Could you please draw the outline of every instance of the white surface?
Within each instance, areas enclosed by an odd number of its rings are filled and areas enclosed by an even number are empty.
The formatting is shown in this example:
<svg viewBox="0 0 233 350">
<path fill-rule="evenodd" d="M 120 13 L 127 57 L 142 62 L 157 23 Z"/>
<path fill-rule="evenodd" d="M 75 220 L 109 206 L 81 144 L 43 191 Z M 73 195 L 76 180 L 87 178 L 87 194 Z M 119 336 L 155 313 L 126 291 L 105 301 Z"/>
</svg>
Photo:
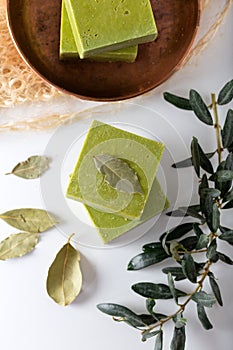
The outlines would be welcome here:
<svg viewBox="0 0 233 350">
<path fill-rule="evenodd" d="M 121 248 L 100 250 L 79 246 L 82 256 L 82 268 L 84 279 L 82 293 L 71 306 L 64 308 L 57 305 L 47 296 L 45 285 L 47 271 L 56 253 L 67 240 L 56 228 L 41 235 L 40 243 L 34 252 L 22 258 L 0 263 L 1 286 L 0 291 L 0 314 L 1 348 L 6 350 L 75 349 L 117 350 L 122 349 L 146 350 L 153 349 L 153 340 L 141 344 L 139 332 L 125 325 L 112 322 L 110 317 L 99 312 L 96 308 L 96 304 L 102 302 L 114 302 L 130 306 L 137 312 L 144 312 L 145 300 L 131 291 L 129 286 L 139 281 L 166 282 L 166 277 L 159 272 L 163 264 L 135 272 L 127 272 L 126 267 L 130 258 L 140 252 L 143 244 L 154 240 L 163 230 L 166 223 L 166 219 L 139 240 Z M 151 94 L 131 101 L 160 113 L 173 125 L 188 147 L 193 135 L 198 137 L 203 147 L 208 151 L 215 148 L 215 138 L 214 131 L 210 132 L 208 127 L 203 126 L 192 114 L 178 110 L 164 102 L 161 95 L 164 90 L 187 96 L 189 88 L 194 88 L 201 92 L 208 101 L 210 92 L 217 92 L 233 75 L 232 25 L 233 19 L 233 8 L 213 41 L 203 53 Z M 21 207 L 43 207 L 39 180 L 26 181 L 13 176 L 4 176 L 19 161 L 33 154 L 42 154 L 53 133 L 1 134 L 0 160 L 1 168 L 0 177 L 1 211 Z M 233 340 L 232 326 L 233 320 L 233 305 L 232 292 L 233 286 L 232 267 L 219 263 L 215 268 L 219 283 L 222 287 L 224 307 L 214 306 L 208 313 L 214 326 L 213 330 L 206 332 L 197 321 L 195 306 L 192 305 L 186 315 L 188 319 L 186 349 L 190 350 L 203 349 L 208 350 L 231 349 Z M 180 205 L 185 204 L 189 196 L 189 188 L 193 185 L 190 169 L 180 170 L 182 181 L 181 195 L 179 201 Z M 158 126 L 158 135 L 164 132 L 167 148 L 174 150 L 175 161 L 181 159 L 186 155 L 186 150 L 178 144 L 175 137 L 166 136 L 166 131 Z M 0 221 L 1 239 L 16 231 Z M 172 328 L 169 324 L 166 328 L 164 349 L 168 350 L 172 334 Z M 168 185 L 172 187 L 175 170 L 168 168 Z M 224 222 L 232 226 L 233 222 L 232 217 L 225 215 Z M 165 312 L 170 309 L 170 302 L 161 303 L 159 305 L 165 304 Z M 224 244 L 225 251 L 232 255 L 232 249 Z"/>
</svg>

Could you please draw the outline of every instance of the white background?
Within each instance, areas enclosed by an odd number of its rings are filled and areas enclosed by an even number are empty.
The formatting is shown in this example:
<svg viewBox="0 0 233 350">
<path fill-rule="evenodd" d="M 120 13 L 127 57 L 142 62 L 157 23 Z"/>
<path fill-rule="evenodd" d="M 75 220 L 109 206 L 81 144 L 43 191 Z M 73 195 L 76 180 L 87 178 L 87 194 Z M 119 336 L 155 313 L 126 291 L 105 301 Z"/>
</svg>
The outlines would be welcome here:
<svg viewBox="0 0 233 350">
<path fill-rule="evenodd" d="M 47 295 L 45 284 L 48 269 L 57 252 L 66 241 L 65 237 L 55 228 L 43 234 L 35 251 L 25 257 L 0 263 L 0 330 L 1 348 L 7 350 L 67 349 L 72 350 L 81 349 L 112 350 L 127 349 L 142 350 L 153 349 L 153 339 L 141 344 L 139 332 L 124 324 L 114 323 L 110 317 L 99 312 L 96 308 L 96 304 L 102 302 L 116 302 L 127 306 L 139 313 L 145 312 L 145 303 L 143 298 L 135 294 L 130 288 L 132 284 L 141 281 L 166 282 L 166 278 L 160 271 L 165 264 L 150 267 L 139 272 L 127 272 L 126 267 L 131 257 L 139 253 L 143 244 L 154 240 L 164 231 L 162 227 L 156 226 L 141 239 L 124 247 L 102 250 L 79 247 L 82 257 L 81 267 L 83 272 L 84 281 L 81 293 L 73 304 L 65 308 L 56 305 Z M 167 91 L 187 96 L 190 88 L 198 90 L 210 103 L 210 93 L 219 91 L 224 84 L 233 77 L 233 59 L 232 36 L 233 10 L 232 8 L 222 27 L 204 52 L 152 93 L 131 102 L 149 107 L 162 114 L 173 125 L 188 147 L 193 135 L 197 136 L 204 149 L 211 151 L 215 146 L 215 134 L 197 120 L 192 114 L 178 110 L 167 104 L 162 98 L 162 92 Z M 11 176 L 4 176 L 17 162 L 33 154 L 42 154 L 53 133 L 2 133 L 0 137 L 0 212 L 21 207 L 43 207 L 40 188 L 40 180 L 27 181 Z M 186 349 L 190 350 L 203 349 L 208 350 L 231 349 L 233 340 L 232 326 L 233 322 L 233 300 L 232 296 L 233 282 L 231 266 L 220 263 L 214 269 L 221 287 L 225 307 L 214 306 L 208 313 L 215 328 L 207 332 L 203 329 L 196 317 L 195 305 L 191 305 L 185 315 L 188 320 Z M 182 159 L 186 153 L 181 147 L 176 147 L 176 139 L 169 137 L 165 143 L 174 150 L 173 154 L 176 159 Z M 185 202 L 188 187 L 192 186 L 187 176 L 189 170 L 181 170 L 183 198 Z M 1 239 L 16 231 L 1 221 L 0 226 Z M 164 349 L 168 350 L 172 334 L 172 325 L 165 326 L 165 342 Z M 169 302 L 160 302 L 163 312 L 171 312 L 173 304 Z M 224 223 L 233 226 L 233 220 L 231 216 L 224 214 Z M 231 247 L 223 243 L 224 250 L 233 256 Z M 172 173 L 170 171 L 168 180 L 172 185 Z M 126 120 L 132 116 L 125 114 Z M 160 132 L 158 124 L 158 136 Z M 74 230 L 79 231 L 77 226 Z"/>
</svg>

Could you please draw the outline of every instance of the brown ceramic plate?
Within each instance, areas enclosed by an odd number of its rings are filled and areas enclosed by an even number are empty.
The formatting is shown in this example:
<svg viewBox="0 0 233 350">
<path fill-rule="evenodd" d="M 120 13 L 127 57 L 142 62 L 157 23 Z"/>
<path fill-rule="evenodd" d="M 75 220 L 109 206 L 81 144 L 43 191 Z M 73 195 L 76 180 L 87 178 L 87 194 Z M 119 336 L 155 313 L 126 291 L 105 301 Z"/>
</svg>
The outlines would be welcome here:
<svg viewBox="0 0 233 350">
<path fill-rule="evenodd" d="M 28 64 L 44 79 L 59 89 L 84 99 L 103 101 L 115 101 L 133 97 L 151 90 L 166 80 L 173 72 L 177 70 L 188 53 L 196 34 L 199 23 L 200 13 L 200 0 L 151 0 L 159 32 L 159 36 L 156 42 L 140 45 L 137 59 L 135 63 L 102 63 L 83 61 L 79 60 L 74 62 L 61 62 L 58 57 L 59 47 L 59 35 L 61 4 L 61 0 L 20 0 L 14 1 L 8 0 L 7 12 L 9 25 L 13 39 L 19 51 Z"/>
</svg>

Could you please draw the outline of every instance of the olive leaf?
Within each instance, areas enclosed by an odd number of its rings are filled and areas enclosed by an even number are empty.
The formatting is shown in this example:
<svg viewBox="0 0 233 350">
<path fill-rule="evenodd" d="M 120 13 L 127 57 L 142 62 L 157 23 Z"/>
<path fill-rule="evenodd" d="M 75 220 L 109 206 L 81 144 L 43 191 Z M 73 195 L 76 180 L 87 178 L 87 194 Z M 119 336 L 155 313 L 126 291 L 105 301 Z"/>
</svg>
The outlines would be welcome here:
<svg viewBox="0 0 233 350">
<path fill-rule="evenodd" d="M 189 254 L 185 254 L 182 260 L 182 269 L 184 274 L 192 283 L 196 283 L 197 281 L 197 273 L 195 263 L 193 257 Z"/>
<path fill-rule="evenodd" d="M 211 176 L 209 180 L 211 181 L 218 182 L 225 182 L 233 180 L 233 170 L 220 170 L 218 171 Z"/>
<path fill-rule="evenodd" d="M 154 350 L 162 350 L 163 348 L 163 332 L 161 329 L 156 338 Z"/>
<path fill-rule="evenodd" d="M 223 306 L 223 302 L 222 299 L 220 289 L 216 281 L 214 274 L 211 272 L 208 273 L 208 274 L 210 285 L 214 295 L 220 306 Z"/>
<path fill-rule="evenodd" d="M 228 192 L 227 192 L 223 199 L 223 203 L 228 202 L 233 201 L 233 189 L 232 189 Z"/>
<path fill-rule="evenodd" d="M 170 273 L 174 278 L 175 276 L 175 281 L 178 281 L 186 279 L 186 276 L 184 275 L 182 267 L 166 267 L 168 268 L 163 268 L 162 271 L 163 273 L 168 274 Z"/>
<path fill-rule="evenodd" d="M 221 191 L 217 189 L 213 188 L 203 188 L 202 190 L 201 188 L 199 192 L 200 196 L 200 197 L 204 198 L 209 197 L 216 198 L 220 196 L 221 195 Z"/>
<path fill-rule="evenodd" d="M 199 224 L 195 223 L 193 225 L 193 230 L 197 237 L 200 238 L 200 236 L 204 234 L 204 233 L 200 227 Z"/>
<path fill-rule="evenodd" d="M 233 245 L 233 230 L 229 230 L 224 232 L 219 236 L 219 239 L 223 240 L 227 242 L 232 245 Z"/>
<path fill-rule="evenodd" d="M 48 157 L 35 155 L 30 157 L 25 161 L 19 163 L 15 166 L 11 172 L 6 174 L 7 175 L 13 174 L 19 177 L 26 179 L 34 179 L 40 177 L 48 168 L 49 163 L 49 159 L 47 158 Z"/>
<path fill-rule="evenodd" d="M 192 236 L 185 238 L 180 241 L 179 240 L 180 245 L 184 247 L 185 249 L 186 250 L 191 251 L 196 248 L 197 242 L 198 244 L 198 237 L 196 236 Z"/>
<path fill-rule="evenodd" d="M 182 168 L 191 167 L 193 165 L 192 158 L 193 157 L 188 157 L 190 158 L 187 158 L 178 162 L 172 164 L 171 166 L 174 168 Z"/>
<path fill-rule="evenodd" d="M 220 224 L 219 228 L 222 234 L 223 233 L 227 231 L 232 231 L 232 229 L 221 225 Z"/>
<path fill-rule="evenodd" d="M 210 112 L 207 106 L 198 92 L 193 89 L 190 90 L 189 98 L 190 104 L 195 114 L 198 118 L 200 120 L 204 123 L 208 125 L 213 125 L 213 120 Z"/>
<path fill-rule="evenodd" d="M 217 242 L 215 238 L 210 244 L 207 249 L 207 255 L 206 253 L 207 259 L 208 259 L 212 261 L 215 260 L 216 253 L 217 249 Z"/>
<path fill-rule="evenodd" d="M 174 240 L 180 238 L 189 232 L 193 229 L 193 223 L 186 223 L 184 224 L 178 225 L 178 226 L 168 231 L 167 231 L 160 236 L 160 240 L 163 240 L 166 234 L 166 241 L 169 241 Z"/>
<path fill-rule="evenodd" d="M 192 160 L 194 168 L 198 177 L 200 177 L 200 155 L 199 146 L 197 138 L 193 137 L 193 139 L 191 143 L 191 148 Z"/>
<path fill-rule="evenodd" d="M 163 96 L 165 100 L 178 108 L 186 110 L 192 110 L 192 108 L 190 104 L 189 99 L 184 98 L 173 94 L 168 92 L 165 92 L 163 95 Z"/>
<path fill-rule="evenodd" d="M 233 260 L 231 258 L 224 254 L 223 253 L 217 252 L 220 262 L 221 261 L 229 265 L 233 265 Z"/>
<path fill-rule="evenodd" d="M 213 174 L 214 170 L 213 171 L 213 167 L 210 161 L 208 156 L 206 155 L 200 145 L 198 143 L 199 148 L 200 164 L 201 168 L 208 172 L 208 173 Z"/>
<path fill-rule="evenodd" d="M 102 312 L 106 314 L 114 317 L 114 320 L 124 321 L 127 322 L 134 327 L 142 327 L 147 325 L 143 322 L 141 317 L 126 307 L 118 304 L 112 303 L 101 303 L 97 305 L 97 308 Z"/>
<path fill-rule="evenodd" d="M 184 350 L 185 348 L 186 337 L 185 332 L 185 326 L 178 328 L 174 327 L 173 337 L 172 340 L 170 348 L 172 350 Z"/>
<path fill-rule="evenodd" d="M 98 171 L 102 173 L 105 177 L 105 181 L 113 188 L 121 192 L 125 192 L 131 194 L 135 193 L 144 194 L 142 189 L 137 175 L 133 169 L 123 160 L 106 154 L 101 154 L 93 157 L 94 159 L 95 165 Z"/>
<path fill-rule="evenodd" d="M 199 210 L 197 211 L 196 208 L 197 207 L 200 209 L 200 206 L 195 206 L 194 205 L 195 208 L 192 207 L 194 206 L 192 206 L 187 207 L 180 207 L 177 209 L 167 213 L 165 214 L 168 216 L 180 217 L 189 216 L 199 219 L 202 222 L 200 223 L 204 223 L 205 221 L 204 217 L 198 213 Z"/>
<path fill-rule="evenodd" d="M 222 161 L 217 168 L 217 169 L 216 173 L 211 176 L 212 181 L 216 182 L 215 183 L 215 188 L 219 189 L 221 192 L 221 197 L 224 197 L 228 192 L 231 188 L 232 180 L 226 181 L 218 181 L 216 174 L 217 173 L 220 171 L 227 170 L 233 170 L 231 169 L 227 169 L 227 167 L 230 167 L 231 160 L 229 157 L 228 163 L 227 165 L 226 160 Z M 221 177 L 221 172 L 220 175 Z"/>
<path fill-rule="evenodd" d="M 222 133 L 221 131 L 223 147 L 226 148 L 230 147 L 233 143 L 233 110 L 231 109 L 229 110 L 228 110 L 225 122 L 223 128 Z"/>
<path fill-rule="evenodd" d="M 155 321 L 157 321 L 162 318 L 165 318 L 166 316 L 167 315 L 160 314 L 156 314 L 155 313 L 156 317 L 149 314 L 138 314 L 138 318 L 139 316 L 142 322 L 142 324 L 151 325 L 155 323 Z"/>
<path fill-rule="evenodd" d="M 132 290 L 138 294 L 144 297 L 154 299 L 169 299 L 173 298 L 169 286 L 168 286 L 164 284 L 156 284 L 149 282 L 140 282 L 133 285 L 132 286 Z M 186 293 L 180 290 L 176 289 L 177 297 L 181 297 L 186 295 Z"/>
<path fill-rule="evenodd" d="M 151 331 L 143 332 L 142 337 L 142 342 L 146 341 L 146 340 L 151 338 L 157 335 L 162 331 L 158 330 L 155 330 L 157 331 Z"/>
<path fill-rule="evenodd" d="M 205 310 L 204 306 L 199 303 L 197 303 L 197 311 L 198 317 L 201 323 L 206 330 L 212 329 L 213 327 L 209 320 L 205 311 Z"/>
<path fill-rule="evenodd" d="M 19 233 L 10 235 L 10 236 L 5 239 L 1 242 L 0 243 L 0 260 L 5 260 L 13 258 L 20 257 L 32 251 L 35 247 L 38 242 L 39 234 L 37 233 L 21 232 Z"/>
<path fill-rule="evenodd" d="M 207 294 L 207 293 L 203 291 L 198 291 L 200 292 L 196 292 L 192 297 L 192 300 L 201 305 L 205 307 L 211 307 L 216 303 L 216 299 L 215 299 L 214 295 L 210 294 Z"/>
<path fill-rule="evenodd" d="M 199 250 L 207 247 L 209 242 L 209 236 L 205 234 L 202 234 L 199 238 L 198 243 L 197 241 L 196 249 Z"/>
<path fill-rule="evenodd" d="M 171 273 L 168 273 L 167 278 L 168 276 L 168 285 L 170 289 L 170 291 L 176 303 L 177 304 L 178 304 L 178 300 L 177 291 L 175 287 L 175 284 L 172 276 Z"/>
<path fill-rule="evenodd" d="M 225 168 L 227 170 L 232 170 L 233 172 L 233 153 L 231 153 L 233 152 L 229 153 L 226 159 Z"/>
<path fill-rule="evenodd" d="M 154 316 L 155 312 L 154 314 L 154 310 L 153 310 L 156 304 L 155 300 L 150 298 L 149 298 L 147 299 L 146 300 L 146 308 L 149 313 L 153 316 Z"/>
<path fill-rule="evenodd" d="M 188 158 L 176 163 L 173 163 L 172 166 L 174 168 L 184 168 L 189 167 L 193 165 L 192 157 Z M 216 153 L 216 151 L 209 153 L 204 153 L 205 156 L 209 159 L 211 159 Z"/>
<path fill-rule="evenodd" d="M 220 223 L 220 212 L 218 206 L 213 200 L 211 197 L 207 197 L 205 200 L 205 204 L 204 208 L 203 208 L 206 219 L 207 224 L 210 230 L 214 233 L 218 230 Z"/>
<path fill-rule="evenodd" d="M 232 209 L 233 207 L 233 200 L 230 201 L 223 206 L 222 209 Z"/>
<path fill-rule="evenodd" d="M 152 243 L 148 243 L 142 246 L 142 248 L 143 252 L 147 252 L 160 251 L 162 249 L 163 249 L 161 242 L 150 242 Z"/>
<path fill-rule="evenodd" d="M 29 208 L 25 208 L 21 209 L 16 209 L 5 212 L 0 214 L 0 218 L 10 225 L 20 230 L 33 233 L 38 233 L 43 232 L 52 227 L 56 224 L 55 219 L 46 211 L 41 209 Z"/>
<path fill-rule="evenodd" d="M 169 256 L 162 247 L 158 249 L 153 251 L 145 252 L 139 254 L 132 258 L 128 264 L 127 270 L 139 270 L 149 266 L 160 262 L 168 258 Z"/>
<path fill-rule="evenodd" d="M 200 196 L 200 192 L 201 194 L 202 189 L 209 188 L 208 179 L 206 174 L 203 174 L 203 175 L 201 179 L 198 192 Z"/>
<path fill-rule="evenodd" d="M 219 93 L 217 101 L 218 105 L 224 105 L 230 103 L 233 98 L 233 79 L 231 80 L 225 84 Z"/>
<path fill-rule="evenodd" d="M 68 241 L 61 249 L 57 254 L 52 264 L 49 269 L 47 279 L 47 290 L 48 294 L 54 301 L 60 305 L 64 306 L 68 305 L 73 302 L 80 292 L 82 285 L 82 275 L 80 267 L 80 255 L 78 251 L 70 244 L 71 235 Z"/>
</svg>

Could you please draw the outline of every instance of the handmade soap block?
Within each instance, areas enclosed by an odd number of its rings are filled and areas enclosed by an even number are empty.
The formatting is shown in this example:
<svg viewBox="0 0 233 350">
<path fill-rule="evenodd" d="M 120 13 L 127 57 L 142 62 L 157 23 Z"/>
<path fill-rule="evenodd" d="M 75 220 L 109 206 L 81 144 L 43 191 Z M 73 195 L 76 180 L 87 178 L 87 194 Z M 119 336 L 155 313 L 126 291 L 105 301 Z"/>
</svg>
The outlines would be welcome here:
<svg viewBox="0 0 233 350">
<path fill-rule="evenodd" d="M 132 220 L 140 218 L 142 214 L 155 178 L 159 163 L 161 159 L 164 149 L 164 145 L 160 143 L 117 128 L 98 121 L 93 121 L 86 138 L 75 168 L 70 180 L 67 190 L 67 197 L 84 203 L 98 210 L 112 213 Z M 125 161 L 136 174 L 142 189 L 142 193 L 128 193 L 119 191 L 108 184 L 105 180 L 104 175 L 99 172 L 95 164 L 94 157 L 103 154 L 111 156 Z"/>
<path fill-rule="evenodd" d="M 157 30 L 151 5 L 149 0 L 138 1 L 132 0 L 126 0 L 122 1 L 118 0 L 64 0 L 77 47 L 79 54 L 82 59 L 108 51 L 115 50 L 155 40 L 157 36 Z"/>
<path fill-rule="evenodd" d="M 85 206 L 101 238 L 104 243 L 109 243 L 109 242 L 148 220 L 157 215 L 170 206 L 169 202 L 163 192 L 157 179 L 155 179 L 150 193 L 143 213 L 140 220 L 129 220 L 113 214 L 109 213 L 105 213 L 97 210 L 88 206 Z"/>
<path fill-rule="evenodd" d="M 60 35 L 60 45 L 59 54 L 60 58 L 65 60 L 70 59 L 79 58 L 79 54 L 77 48 L 72 31 L 66 9 L 65 5 L 64 0 L 62 2 L 61 18 Z M 97 55 L 88 58 L 94 61 L 107 62 L 121 61 L 128 62 L 134 62 L 136 59 L 138 50 L 138 46 L 134 45 L 129 47 L 117 50 L 107 52 Z"/>
</svg>

